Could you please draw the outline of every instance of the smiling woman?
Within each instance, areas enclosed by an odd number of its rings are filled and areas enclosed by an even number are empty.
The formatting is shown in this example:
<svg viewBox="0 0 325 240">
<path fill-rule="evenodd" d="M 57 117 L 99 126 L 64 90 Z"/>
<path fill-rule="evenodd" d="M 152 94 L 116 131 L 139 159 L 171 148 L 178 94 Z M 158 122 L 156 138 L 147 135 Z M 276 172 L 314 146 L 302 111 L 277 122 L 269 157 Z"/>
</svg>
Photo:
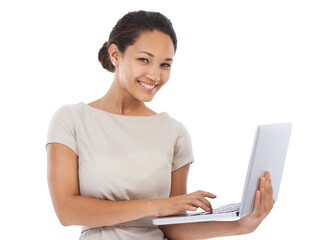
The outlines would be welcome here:
<svg viewBox="0 0 325 240">
<path fill-rule="evenodd" d="M 145 115 L 154 113 L 153 111 L 145 107 L 143 102 L 147 102 L 151 101 L 157 92 L 169 79 L 171 64 L 177 48 L 177 37 L 170 21 L 166 17 L 159 13 L 153 12 L 138 11 L 129 13 L 120 19 L 110 34 L 108 42 L 105 42 L 98 54 L 98 58 L 104 68 L 111 72 L 115 72 L 115 77 L 112 85 L 107 95 L 113 96 L 113 92 L 117 93 L 117 89 L 124 89 L 123 93 L 131 96 L 141 107 Z M 131 109 L 124 109 L 120 107 L 116 110 L 116 105 L 105 109 L 120 114 L 126 113 L 131 114 Z M 98 104 L 102 105 L 100 100 L 89 104 L 94 106 Z M 107 98 L 104 102 L 109 102 Z"/>
<path fill-rule="evenodd" d="M 173 54 L 174 56 L 174 47 L 171 38 L 166 34 L 156 30 L 141 33 L 134 44 L 128 47 L 124 53 L 120 52 L 118 47 L 114 44 L 111 45 L 108 50 L 113 62 L 115 63 L 115 79 L 117 84 L 126 89 L 135 98 L 142 102 L 146 102 L 151 101 L 155 94 L 168 80 L 170 76 L 170 70 Z M 159 45 L 155 44 L 159 41 Z"/>
<path fill-rule="evenodd" d="M 186 194 L 187 177 L 190 165 L 194 160 L 190 135 L 184 125 L 164 112 L 159 114 L 148 108 L 144 103 L 151 101 L 156 93 L 166 84 L 170 76 L 172 62 L 177 46 L 177 40 L 171 22 L 160 13 L 139 11 L 128 13 L 118 21 L 111 33 L 109 39 L 100 50 L 98 57 L 103 67 L 114 74 L 114 80 L 105 95 L 99 99 L 90 103 L 67 104 L 58 109 L 52 118 L 49 126 L 46 145 L 48 156 L 48 183 L 53 204 L 58 217 L 63 226 L 76 225 L 83 225 L 80 239 L 90 240 L 95 239 L 112 240 L 117 239 L 132 240 L 191 239 L 206 238 L 250 232 L 256 228 L 272 207 L 270 194 L 272 187 L 269 178 L 262 179 L 253 213 L 237 222 L 211 222 L 187 224 L 181 224 L 159 227 L 152 224 L 153 217 L 176 214 L 186 210 L 193 211 L 200 207 L 206 211 L 211 211 L 211 204 L 205 197 L 216 198 L 214 194 L 202 190 Z"/>
</svg>

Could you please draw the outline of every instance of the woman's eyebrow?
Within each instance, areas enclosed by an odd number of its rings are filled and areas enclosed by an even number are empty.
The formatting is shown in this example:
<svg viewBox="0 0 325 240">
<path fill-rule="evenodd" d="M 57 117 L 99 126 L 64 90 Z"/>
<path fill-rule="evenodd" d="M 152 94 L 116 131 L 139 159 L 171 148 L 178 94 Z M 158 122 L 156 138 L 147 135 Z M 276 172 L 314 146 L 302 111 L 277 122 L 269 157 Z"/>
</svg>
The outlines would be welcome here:
<svg viewBox="0 0 325 240">
<path fill-rule="evenodd" d="M 144 53 L 150 56 L 150 57 L 154 57 L 155 56 L 151 53 L 145 51 L 141 51 L 138 53 Z M 173 61 L 173 59 L 171 58 L 167 58 L 164 60 L 169 61 Z"/>
</svg>

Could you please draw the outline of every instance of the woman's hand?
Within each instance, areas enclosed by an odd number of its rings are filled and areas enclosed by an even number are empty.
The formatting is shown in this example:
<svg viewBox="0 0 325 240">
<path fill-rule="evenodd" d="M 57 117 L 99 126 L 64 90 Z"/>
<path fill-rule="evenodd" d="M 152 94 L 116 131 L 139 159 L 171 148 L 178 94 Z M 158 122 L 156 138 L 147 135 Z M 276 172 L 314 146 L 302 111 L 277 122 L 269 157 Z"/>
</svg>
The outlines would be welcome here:
<svg viewBox="0 0 325 240">
<path fill-rule="evenodd" d="M 215 198 L 217 196 L 209 192 L 201 191 L 197 191 L 192 193 L 191 193 L 168 198 L 160 199 L 154 199 L 153 202 L 153 206 L 157 217 L 166 216 L 175 214 L 179 213 L 183 211 L 196 211 L 198 207 L 199 207 L 206 211 L 211 211 L 212 209 L 211 203 L 204 197 Z"/>
<path fill-rule="evenodd" d="M 265 177 L 260 178 L 259 189 L 256 193 L 255 198 L 254 208 L 252 213 L 238 220 L 239 228 L 241 229 L 241 233 L 245 234 L 253 232 L 270 212 L 273 207 L 274 202 L 273 197 L 273 189 L 271 184 L 271 180 L 270 173 L 267 171 L 264 176 Z"/>
</svg>

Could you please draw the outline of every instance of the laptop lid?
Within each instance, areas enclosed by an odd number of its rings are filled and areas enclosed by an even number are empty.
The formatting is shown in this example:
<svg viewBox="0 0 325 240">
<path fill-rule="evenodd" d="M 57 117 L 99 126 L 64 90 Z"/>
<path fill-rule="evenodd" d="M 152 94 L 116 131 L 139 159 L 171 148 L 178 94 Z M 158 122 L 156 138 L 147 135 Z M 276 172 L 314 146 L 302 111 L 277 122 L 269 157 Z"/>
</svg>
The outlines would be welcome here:
<svg viewBox="0 0 325 240">
<path fill-rule="evenodd" d="M 258 189 L 260 177 L 264 176 L 265 171 L 270 171 L 271 179 L 273 190 L 273 199 L 277 200 L 285 161 L 290 138 L 292 126 L 292 123 L 280 123 L 276 124 L 262 125 L 258 126 L 256 132 L 247 173 L 243 192 L 239 217 L 245 216 L 251 213 L 254 206 L 255 194 Z"/>
</svg>

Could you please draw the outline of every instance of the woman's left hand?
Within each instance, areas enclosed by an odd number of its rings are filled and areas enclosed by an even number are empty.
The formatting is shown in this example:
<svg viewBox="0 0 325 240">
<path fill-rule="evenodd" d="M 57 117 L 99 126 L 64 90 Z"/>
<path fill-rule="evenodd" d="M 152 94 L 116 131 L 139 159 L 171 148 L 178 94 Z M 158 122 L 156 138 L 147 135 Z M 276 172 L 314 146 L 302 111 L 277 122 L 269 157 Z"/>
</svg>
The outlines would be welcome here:
<svg viewBox="0 0 325 240">
<path fill-rule="evenodd" d="M 272 187 L 270 173 L 267 171 L 264 176 L 260 178 L 259 189 L 260 190 L 256 191 L 254 207 L 252 213 L 238 220 L 239 228 L 242 234 L 245 234 L 253 232 L 270 212 L 272 210 L 274 202 L 273 197 L 273 189 Z"/>
</svg>

